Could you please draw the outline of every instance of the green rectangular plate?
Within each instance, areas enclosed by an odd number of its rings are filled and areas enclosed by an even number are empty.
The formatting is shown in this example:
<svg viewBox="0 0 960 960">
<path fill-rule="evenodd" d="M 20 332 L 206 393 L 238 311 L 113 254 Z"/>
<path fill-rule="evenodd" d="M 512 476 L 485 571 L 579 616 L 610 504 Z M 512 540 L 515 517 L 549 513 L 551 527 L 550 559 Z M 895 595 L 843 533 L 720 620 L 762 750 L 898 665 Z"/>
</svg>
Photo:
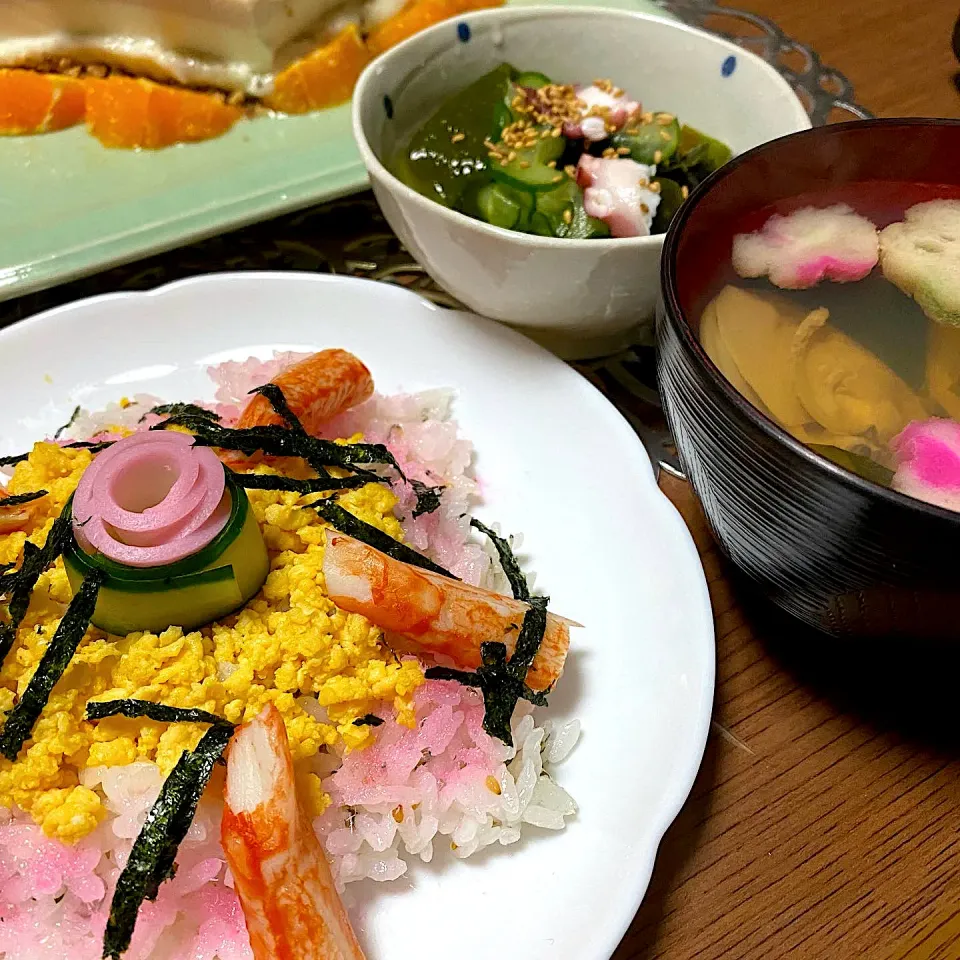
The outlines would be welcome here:
<svg viewBox="0 0 960 960">
<path fill-rule="evenodd" d="M 301 117 L 266 117 L 238 124 L 226 135 L 215 140 L 156 151 L 106 150 L 81 127 L 45 136 L 0 138 L 0 202 L 5 228 L 0 236 L 0 300 L 9 299 L 278 214 L 364 189 L 368 179 L 352 137 L 349 104 Z M 650 0 L 609 0 L 595 4 L 669 16 Z M 539 0 L 510 0 L 527 6 Z M 574 0 L 551 0 L 560 5 Z"/>
</svg>

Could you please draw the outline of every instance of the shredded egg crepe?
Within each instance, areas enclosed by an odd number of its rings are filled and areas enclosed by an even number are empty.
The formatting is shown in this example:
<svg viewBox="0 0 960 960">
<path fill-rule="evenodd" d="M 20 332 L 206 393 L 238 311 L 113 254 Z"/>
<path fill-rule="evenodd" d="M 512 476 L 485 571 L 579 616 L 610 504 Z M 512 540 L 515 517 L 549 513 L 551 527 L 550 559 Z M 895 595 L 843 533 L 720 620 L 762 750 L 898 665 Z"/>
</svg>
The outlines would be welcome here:
<svg viewBox="0 0 960 960">
<path fill-rule="evenodd" d="M 119 639 L 91 627 L 35 725 L 31 741 L 16 763 L 0 759 L 0 807 L 18 806 L 50 836 L 72 844 L 91 832 L 105 814 L 100 793 L 83 785 L 86 768 L 153 761 L 166 776 L 184 751 L 195 747 L 207 726 L 115 717 L 92 723 L 83 719 L 87 701 L 133 698 L 203 709 L 237 723 L 252 719 L 269 702 L 282 714 L 303 793 L 312 814 L 321 814 L 330 801 L 310 763 L 324 746 L 336 745 L 345 752 L 365 747 L 375 736 L 375 727 L 353 723 L 384 702 L 392 702 L 397 723 L 411 728 L 415 721 L 413 694 L 424 678 L 417 660 L 396 658 L 382 641 L 381 632 L 361 616 L 341 611 L 326 597 L 322 572 L 325 522 L 307 504 L 317 497 L 251 489 L 248 495 L 268 548 L 271 570 L 262 591 L 238 613 L 189 634 L 174 626 L 159 634 L 135 633 Z M 30 529 L 0 537 L 0 563 L 16 563 L 27 539 L 40 546 L 93 458 L 88 451 L 38 442 L 27 460 L 19 464 L 7 488 L 13 494 L 43 489 L 50 494 L 37 504 Z M 15 643 L 0 673 L 0 711 L 7 712 L 26 688 L 72 597 L 62 558 L 41 575 Z M 401 525 L 392 512 L 397 498 L 386 485 L 372 483 L 341 496 L 343 507 L 396 539 L 402 539 Z"/>
</svg>

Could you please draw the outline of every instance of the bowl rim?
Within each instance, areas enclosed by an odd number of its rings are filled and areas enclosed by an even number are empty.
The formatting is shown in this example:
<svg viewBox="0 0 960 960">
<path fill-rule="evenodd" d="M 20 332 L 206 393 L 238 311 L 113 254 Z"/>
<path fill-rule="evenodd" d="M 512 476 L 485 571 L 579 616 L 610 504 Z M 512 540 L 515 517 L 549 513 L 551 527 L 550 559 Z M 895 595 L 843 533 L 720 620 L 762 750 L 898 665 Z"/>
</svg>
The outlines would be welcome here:
<svg viewBox="0 0 960 960">
<path fill-rule="evenodd" d="M 481 234 L 527 246 L 576 252 L 588 249 L 600 253 L 611 250 L 654 249 L 663 245 L 666 234 L 650 234 L 639 237 L 587 239 L 569 239 L 534 235 L 495 226 L 444 206 L 422 195 L 395 176 L 381 161 L 369 143 L 361 117 L 368 87 L 388 59 L 410 50 L 451 29 L 449 18 L 415 34 L 373 59 L 362 72 L 355 86 L 351 109 L 353 136 L 371 178 L 378 178 L 422 209 L 431 211 L 454 224 L 469 224 Z M 555 6 L 537 4 L 517 7 L 504 6 L 473 11 L 461 15 L 480 22 L 550 19 L 584 16 L 614 21 L 637 21 L 665 25 L 670 29 L 704 38 L 733 55 L 751 61 L 792 100 L 797 113 L 795 119 L 806 124 L 799 131 L 811 129 L 811 121 L 802 102 L 788 82 L 773 66 L 751 51 L 709 32 L 672 19 L 638 11 L 580 5 Z"/>
<path fill-rule="evenodd" d="M 720 188 L 723 180 L 742 164 L 751 162 L 757 156 L 779 150 L 787 140 L 835 135 L 854 128 L 946 126 L 960 128 L 960 118 L 879 118 L 843 122 L 797 131 L 760 145 L 733 158 L 698 185 L 676 214 L 665 236 L 660 268 L 661 301 L 666 322 L 671 323 L 687 352 L 695 357 L 704 371 L 728 402 L 765 434 L 807 462 L 864 496 L 878 498 L 893 507 L 910 509 L 960 528 L 960 513 L 916 498 L 863 478 L 810 449 L 742 396 L 704 350 L 679 302 L 675 270 L 680 238 L 686 224 L 707 193 Z"/>
</svg>

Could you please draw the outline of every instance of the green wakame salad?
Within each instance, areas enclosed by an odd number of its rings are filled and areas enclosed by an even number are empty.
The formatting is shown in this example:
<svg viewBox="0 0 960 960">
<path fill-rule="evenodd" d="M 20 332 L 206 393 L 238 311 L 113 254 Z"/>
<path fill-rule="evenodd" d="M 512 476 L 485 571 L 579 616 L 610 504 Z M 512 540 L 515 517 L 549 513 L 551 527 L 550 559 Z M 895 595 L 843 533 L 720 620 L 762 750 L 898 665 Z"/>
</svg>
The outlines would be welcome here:
<svg viewBox="0 0 960 960">
<path fill-rule="evenodd" d="M 681 123 L 672 113 L 648 112 L 608 79 L 583 87 L 556 83 L 541 73 L 520 71 L 503 63 L 444 102 L 398 151 L 390 168 L 404 183 L 436 202 L 498 227 L 548 237 L 579 239 L 640 236 L 664 232 L 690 190 L 732 157 L 727 145 Z"/>
</svg>

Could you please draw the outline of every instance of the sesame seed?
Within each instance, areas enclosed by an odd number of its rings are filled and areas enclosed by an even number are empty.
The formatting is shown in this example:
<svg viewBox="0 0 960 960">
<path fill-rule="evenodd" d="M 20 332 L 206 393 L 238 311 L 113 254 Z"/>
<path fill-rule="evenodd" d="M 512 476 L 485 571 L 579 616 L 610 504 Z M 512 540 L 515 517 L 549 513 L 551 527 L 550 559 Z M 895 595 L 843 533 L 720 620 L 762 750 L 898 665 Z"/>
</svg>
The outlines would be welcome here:
<svg viewBox="0 0 960 960">
<path fill-rule="evenodd" d="M 466 134 L 462 132 L 456 132 L 451 138 L 451 143 L 457 143 L 462 141 L 466 138 Z"/>
<path fill-rule="evenodd" d="M 629 155 L 630 151 L 630 148 L 623 146 L 617 148 L 617 154 L 621 156 Z"/>
<path fill-rule="evenodd" d="M 656 118 L 656 122 L 661 125 L 668 125 L 674 122 L 674 116 L 670 114 L 666 113 L 660 113 Z"/>
<path fill-rule="evenodd" d="M 655 164 L 659 164 L 662 158 L 662 151 L 658 150 L 654 152 L 653 159 Z"/>
<path fill-rule="evenodd" d="M 671 140 L 671 135 L 665 130 L 661 130 L 659 135 L 663 141 L 667 142 Z"/>
<path fill-rule="evenodd" d="M 501 788 L 497 779 L 491 775 L 488 775 L 485 780 L 485 784 L 490 791 L 497 795 L 501 795 Z"/>
<path fill-rule="evenodd" d="M 661 189 L 661 184 L 658 182 L 653 182 L 649 184 L 649 188 L 652 192 L 656 193 L 660 193 Z"/>
<path fill-rule="evenodd" d="M 564 167 L 564 171 L 569 177 L 574 178 L 576 175 L 576 167 L 573 165 L 567 165 Z"/>
<path fill-rule="evenodd" d="M 556 167 L 556 160 L 552 160 L 547 163 L 548 168 L 555 169 Z"/>
<path fill-rule="evenodd" d="M 681 194 L 683 199 L 687 199 L 689 195 L 689 188 L 685 185 L 681 187 Z"/>
<path fill-rule="evenodd" d="M 519 166 L 522 169 L 527 169 L 532 165 L 527 161 L 520 161 Z"/>
<path fill-rule="evenodd" d="M 649 213 L 649 206 L 645 203 L 641 202 L 640 207 L 641 211 L 645 214 Z"/>
<path fill-rule="evenodd" d="M 557 126 L 552 131 L 551 136 L 554 138 L 559 138 L 561 134 L 561 127 Z"/>
<path fill-rule="evenodd" d="M 641 177 L 638 182 L 641 187 L 645 188 L 649 186 L 649 180 L 645 177 Z"/>
<path fill-rule="evenodd" d="M 571 209 L 567 208 L 569 209 L 564 210 L 563 217 L 562 217 L 564 222 L 569 225 L 572 221 L 573 217 L 573 213 Z"/>
<path fill-rule="evenodd" d="M 500 167 L 504 167 L 508 166 L 509 161 L 506 159 L 502 159 L 500 162 Z"/>
<path fill-rule="evenodd" d="M 562 181 L 563 180 L 563 176 L 562 174 L 558 174 L 552 178 L 552 182 L 554 183 L 558 183 Z"/>
<path fill-rule="evenodd" d="M 402 805 L 398 805 L 393 809 L 392 814 L 394 820 L 398 823 L 402 823 L 404 819 L 404 813 Z"/>
<path fill-rule="evenodd" d="M 617 151 L 611 147 L 607 147 L 602 153 L 602 157 L 605 159 L 611 159 L 617 157 Z"/>
<path fill-rule="evenodd" d="M 458 845 L 455 842 L 451 841 L 450 846 L 451 851 L 455 851 L 458 849 Z"/>
</svg>

